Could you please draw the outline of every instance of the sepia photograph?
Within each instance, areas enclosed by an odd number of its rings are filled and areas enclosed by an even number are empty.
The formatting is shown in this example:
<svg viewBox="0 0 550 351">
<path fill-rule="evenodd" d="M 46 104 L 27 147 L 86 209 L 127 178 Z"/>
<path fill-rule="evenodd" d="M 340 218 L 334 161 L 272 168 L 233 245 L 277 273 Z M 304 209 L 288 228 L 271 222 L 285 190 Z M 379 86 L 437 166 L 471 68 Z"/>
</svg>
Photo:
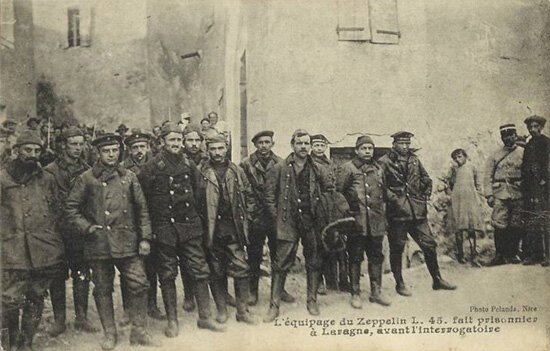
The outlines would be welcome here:
<svg viewBox="0 0 550 351">
<path fill-rule="evenodd" d="M 346 351 L 550 351 L 550 101 L 550 0 L 0 0 L 0 351 L 94 351 L 101 350 Z"/>
</svg>

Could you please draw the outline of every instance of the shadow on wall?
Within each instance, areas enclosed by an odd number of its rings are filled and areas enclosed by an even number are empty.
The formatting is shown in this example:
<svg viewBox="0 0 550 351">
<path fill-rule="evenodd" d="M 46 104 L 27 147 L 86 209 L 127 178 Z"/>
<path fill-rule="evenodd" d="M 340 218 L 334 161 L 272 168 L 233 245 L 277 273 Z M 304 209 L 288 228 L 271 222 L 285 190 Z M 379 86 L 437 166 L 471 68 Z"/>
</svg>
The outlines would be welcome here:
<svg viewBox="0 0 550 351">
<path fill-rule="evenodd" d="M 37 83 L 37 116 L 43 120 L 50 118 L 51 123 L 56 126 L 66 123 L 72 125 L 77 123 L 72 107 L 74 100 L 70 97 L 65 95 L 59 96 L 55 93 L 54 84 L 42 76 Z"/>
</svg>

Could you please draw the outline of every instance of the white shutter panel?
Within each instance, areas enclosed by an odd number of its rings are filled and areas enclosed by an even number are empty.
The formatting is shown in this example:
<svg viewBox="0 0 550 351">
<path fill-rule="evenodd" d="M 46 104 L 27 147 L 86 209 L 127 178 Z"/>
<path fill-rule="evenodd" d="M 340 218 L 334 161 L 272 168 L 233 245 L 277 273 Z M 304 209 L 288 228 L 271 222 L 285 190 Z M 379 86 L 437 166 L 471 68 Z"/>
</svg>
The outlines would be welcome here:
<svg viewBox="0 0 550 351">
<path fill-rule="evenodd" d="M 369 7 L 371 31 L 372 38 L 371 43 L 390 44 L 398 44 L 401 36 L 398 23 L 397 0 L 369 0 Z"/>
<path fill-rule="evenodd" d="M 338 21 L 337 28 L 338 40 L 343 41 L 367 41 L 371 39 L 369 20 L 369 11 L 368 0 L 338 0 Z"/>
</svg>

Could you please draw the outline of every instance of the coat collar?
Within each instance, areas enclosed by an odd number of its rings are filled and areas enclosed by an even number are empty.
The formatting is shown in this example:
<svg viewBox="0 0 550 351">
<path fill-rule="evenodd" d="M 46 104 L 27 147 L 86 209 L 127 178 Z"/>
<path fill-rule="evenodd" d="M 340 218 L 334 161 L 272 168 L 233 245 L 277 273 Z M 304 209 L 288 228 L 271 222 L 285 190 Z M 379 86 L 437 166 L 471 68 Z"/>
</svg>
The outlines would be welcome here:
<svg viewBox="0 0 550 351">
<path fill-rule="evenodd" d="M 92 174 L 93 174 L 95 178 L 99 179 L 100 177 L 104 179 L 104 174 L 106 174 L 107 169 L 99 159 L 94 165 L 92 168 Z M 127 171 L 120 162 L 115 167 L 115 171 L 121 176 L 125 175 Z"/>
<path fill-rule="evenodd" d="M 250 163 L 255 167 L 263 171 L 263 167 L 260 161 L 260 158 L 258 154 L 258 151 L 256 151 L 250 155 Z M 275 165 L 278 162 L 277 157 L 271 150 L 270 152 L 269 158 L 270 164 L 272 161 Z"/>
<path fill-rule="evenodd" d="M 294 164 L 296 161 L 296 156 L 294 152 L 293 152 L 285 159 L 286 164 Z M 313 164 L 313 161 L 310 155 L 308 155 L 305 161 L 311 165 Z"/>
<path fill-rule="evenodd" d="M 311 155 L 312 160 L 322 164 L 329 165 L 330 163 L 330 161 L 327 156 L 323 154 L 322 156 Z"/>
<path fill-rule="evenodd" d="M 58 157 L 55 162 L 56 162 L 58 166 L 62 169 L 67 170 L 72 167 L 80 169 L 86 169 L 90 167 L 80 158 L 74 163 L 71 163 L 67 162 L 66 157 L 64 154 L 62 157 Z"/>
<path fill-rule="evenodd" d="M 375 160 L 372 160 L 368 162 L 366 161 L 361 160 L 359 157 L 355 157 L 352 161 L 353 164 L 359 169 L 361 169 L 363 166 L 372 167 L 378 168 L 378 165 Z"/>
</svg>

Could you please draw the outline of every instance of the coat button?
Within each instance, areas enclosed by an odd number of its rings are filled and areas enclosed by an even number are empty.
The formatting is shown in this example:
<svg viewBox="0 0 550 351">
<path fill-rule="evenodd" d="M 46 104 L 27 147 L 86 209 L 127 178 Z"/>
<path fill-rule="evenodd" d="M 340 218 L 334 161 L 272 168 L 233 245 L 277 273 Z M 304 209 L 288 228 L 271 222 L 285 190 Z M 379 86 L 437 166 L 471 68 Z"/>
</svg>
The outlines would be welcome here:
<svg viewBox="0 0 550 351">
<path fill-rule="evenodd" d="M 369 184 L 367 183 L 364 184 L 366 185 L 364 186 L 369 187 Z"/>
<path fill-rule="evenodd" d="M 106 227 L 107 230 L 111 230 L 111 227 L 109 226 Z"/>
<path fill-rule="evenodd" d="M 106 214 L 104 215 L 108 215 L 106 216 L 110 215 L 110 212 L 108 211 L 103 212 Z"/>
<path fill-rule="evenodd" d="M 370 197 L 370 195 L 366 195 L 366 198 L 369 199 Z"/>
<path fill-rule="evenodd" d="M 127 212 L 126 208 L 124 211 L 123 209 L 123 213 L 127 213 Z"/>
<path fill-rule="evenodd" d="M 301 213 L 302 213 L 302 209 L 298 209 L 298 212 Z"/>
<path fill-rule="evenodd" d="M 301 203 L 301 199 L 298 199 L 297 202 L 300 203 Z"/>
<path fill-rule="evenodd" d="M 217 219 L 221 219 L 221 216 L 219 215 L 218 214 Z"/>
<path fill-rule="evenodd" d="M 244 217 L 242 216 L 239 217 L 241 218 L 239 219 L 244 220 Z"/>
<path fill-rule="evenodd" d="M 184 193 L 188 193 L 189 191 L 189 189 L 185 189 L 184 192 Z"/>
<path fill-rule="evenodd" d="M 175 223 L 175 219 L 174 218 L 170 218 L 170 221 L 173 223 Z"/>
<path fill-rule="evenodd" d="M 173 181 L 174 179 L 171 175 L 169 178 L 169 181 Z"/>
<path fill-rule="evenodd" d="M 189 221 L 189 217 L 185 217 L 185 221 Z"/>
<path fill-rule="evenodd" d="M 171 194 L 169 195 L 174 195 L 174 191 L 172 190 L 171 189 L 169 193 Z"/>
<path fill-rule="evenodd" d="M 105 187 L 107 186 L 107 183 L 106 182 L 102 182 L 102 186 Z"/>
<path fill-rule="evenodd" d="M 172 209 L 172 205 L 168 205 L 168 209 Z"/>
<path fill-rule="evenodd" d="M 189 207 L 190 205 L 187 201 L 185 204 L 186 207 Z"/>
<path fill-rule="evenodd" d="M 184 176 L 184 179 L 188 179 L 189 177 L 186 173 Z"/>
<path fill-rule="evenodd" d="M 367 208 L 367 210 L 370 210 L 371 209 L 368 205 Z"/>
</svg>

